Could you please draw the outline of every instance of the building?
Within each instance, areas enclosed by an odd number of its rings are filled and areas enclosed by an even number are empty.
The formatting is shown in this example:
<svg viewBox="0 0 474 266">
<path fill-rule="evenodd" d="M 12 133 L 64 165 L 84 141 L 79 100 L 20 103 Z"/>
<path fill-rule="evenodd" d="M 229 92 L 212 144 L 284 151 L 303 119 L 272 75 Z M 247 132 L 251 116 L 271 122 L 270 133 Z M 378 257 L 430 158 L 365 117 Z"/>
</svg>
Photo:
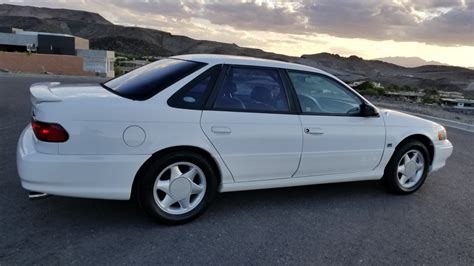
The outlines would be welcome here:
<svg viewBox="0 0 474 266">
<path fill-rule="evenodd" d="M 0 28 L 0 45 L 3 51 L 20 52 L 25 52 L 27 51 L 45 54 L 51 54 L 76 55 L 76 49 L 89 49 L 89 41 L 85 39 L 71 35 L 39 32 L 25 31 L 15 28 Z"/>
<path fill-rule="evenodd" d="M 85 74 L 96 75 L 107 77 L 114 77 L 114 70 L 113 66 L 115 53 L 113 51 L 93 50 L 89 50 L 89 40 L 75 36 L 63 34 L 26 31 L 16 28 L 0 27 L 0 51 L 7 52 L 23 52 L 48 55 L 77 56 L 81 57 L 83 62 L 82 69 Z M 15 69 L 19 64 L 10 65 L 13 70 L 21 71 L 24 69 Z M 50 60 L 45 56 L 41 56 L 42 60 Z M 45 62 L 44 64 L 54 68 L 54 66 Z M 45 72 L 56 72 L 54 71 L 49 71 L 45 68 Z M 27 58 L 22 57 L 22 60 L 29 60 Z M 51 61 L 58 61 L 56 60 L 51 58 Z M 7 70 L 10 67 L 6 66 Z M 73 71 L 76 73 L 79 71 Z"/>
<path fill-rule="evenodd" d="M 464 94 L 462 92 L 452 91 L 440 91 L 442 90 L 438 91 L 440 97 L 445 98 L 458 99 L 462 99 L 464 98 Z"/>
<path fill-rule="evenodd" d="M 15 34 L 16 31 L 20 31 L 19 29 L 11 28 L 0 27 L 0 50 L 10 52 L 21 52 L 32 51 L 36 52 L 38 44 L 38 36 L 31 34 Z"/>
<path fill-rule="evenodd" d="M 120 72 L 122 73 L 126 73 L 150 63 L 150 61 L 146 60 L 120 60 L 122 61 L 118 61 L 117 66 Z"/>
<path fill-rule="evenodd" d="M 384 87 L 380 82 L 370 81 L 362 80 L 358 80 L 360 81 L 353 81 L 347 84 L 349 86 L 353 88 L 368 82 L 369 83 L 370 83 L 372 87 L 377 88 L 383 89 Z"/>
<path fill-rule="evenodd" d="M 368 81 L 364 80 L 361 80 L 359 81 L 353 81 L 349 83 L 346 84 L 351 87 L 356 87 Z"/>
<path fill-rule="evenodd" d="M 384 94 L 385 96 L 395 98 L 405 99 L 410 100 L 414 102 L 421 102 L 423 97 L 425 94 L 424 92 L 406 91 L 399 91 L 395 92 L 391 91 L 386 91 Z"/>
<path fill-rule="evenodd" d="M 115 52 L 111 51 L 99 50 L 77 49 L 76 51 L 77 55 L 83 58 L 84 62 L 84 70 L 95 73 L 100 76 L 107 77 L 115 77 L 114 66 L 115 56 Z"/>
<path fill-rule="evenodd" d="M 445 110 L 452 112 L 462 113 L 470 115 L 474 115 L 474 100 L 470 99 L 462 99 L 442 98 L 441 101 L 442 108 Z"/>
<path fill-rule="evenodd" d="M 461 99 L 443 98 L 441 100 L 442 105 L 447 107 L 451 107 L 461 109 L 469 109 L 474 110 L 474 100 L 459 98 Z"/>
</svg>

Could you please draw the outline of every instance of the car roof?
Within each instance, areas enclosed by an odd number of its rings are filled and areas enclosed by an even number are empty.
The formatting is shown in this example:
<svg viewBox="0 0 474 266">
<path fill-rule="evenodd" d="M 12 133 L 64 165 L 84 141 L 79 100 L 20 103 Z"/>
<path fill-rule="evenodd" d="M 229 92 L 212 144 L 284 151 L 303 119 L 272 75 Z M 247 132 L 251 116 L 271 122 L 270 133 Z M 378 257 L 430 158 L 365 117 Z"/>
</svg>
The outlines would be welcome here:
<svg viewBox="0 0 474 266">
<path fill-rule="evenodd" d="M 241 56 L 230 55 L 212 54 L 188 54 L 186 55 L 180 55 L 169 57 L 172 58 L 206 63 L 211 65 L 220 64 L 248 65 L 253 66 L 273 67 L 278 68 L 297 70 L 313 72 L 329 75 L 331 74 L 316 68 L 304 65 L 274 60 L 260 58 Z"/>
</svg>

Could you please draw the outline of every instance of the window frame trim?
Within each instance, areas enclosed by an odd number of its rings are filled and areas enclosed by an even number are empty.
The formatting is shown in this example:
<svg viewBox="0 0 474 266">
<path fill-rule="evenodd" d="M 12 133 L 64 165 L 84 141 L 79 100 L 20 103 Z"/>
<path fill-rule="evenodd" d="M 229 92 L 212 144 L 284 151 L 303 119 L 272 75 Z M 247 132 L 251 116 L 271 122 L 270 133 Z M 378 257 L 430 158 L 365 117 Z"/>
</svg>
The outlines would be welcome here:
<svg viewBox="0 0 474 266">
<path fill-rule="evenodd" d="M 285 81 L 285 79 L 283 75 L 285 70 L 284 68 L 271 67 L 265 66 L 246 65 L 238 64 L 224 64 L 224 68 L 221 72 L 219 77 L 205 106 L 204 110 L 209 111 L 231 112 L 250 113 L 278 114 L 293 115 L 298 114 L 297 106 L 295 104 L 293 94 L 291 89 Z M 222 108 L 215 108 L 214 105 L 217 98 L 218 94 L 222 88 L 223 83 L 229 72 L 233 68 L 255 69 L 270 70 L 276 71 L 280 79 L 281 84 L 284 90 L 288 105 L 288 111 L 281 111 L 259 110 L 254 110 L 248 109 L 242 110 Z"/>
<path fill-rule="evenodd" d="M 202 73 L 197 76 L 183 86 L 170 96 L 167 101 L 167 105 L 173 108 L 191 110 L 200 110 L 202 111 L 214 89 L 223 69 L 223 64 L 217 64 L 210 67 Z M 180 94 L 196 85 L 200 82 L 208 77 L 210 74 L 211 79 L 203 95 L 203 102 L 198 107 L 194 108 L 186 107 L 182 107 L 174 105 L 173 102 Z M 211 73 L 215 71 L 217 73 Z"/>
<path fill-rule="evenodd" d="M 329 79 L 333 81 L 337 84 L 341 85 L 342 89 L 343 89 L 353 95 L 361 101 L 361 105 L 368 104 L 366 100 L 361 97 L 356 93 L 347 87 L 347 85 L 342 83 L 336 79 L 330 76 L 323 73 L 314 72 L 301 70 L 289 69 L 285 69 L 285 75 L 288 81 L 289 85 L 292 89 L 296 103 L 297 103 L 296 107 L 299 115 L 323 116 L 351 117 L 366 117 L 362 113 L 356 114 L 345 114 L 333 113 L 311 112 L 303 112 L 297 94 L 296 90 L 290 77 L 289 72 L 296 72 L 313 75 L 320 76 Z"/>
</svg>

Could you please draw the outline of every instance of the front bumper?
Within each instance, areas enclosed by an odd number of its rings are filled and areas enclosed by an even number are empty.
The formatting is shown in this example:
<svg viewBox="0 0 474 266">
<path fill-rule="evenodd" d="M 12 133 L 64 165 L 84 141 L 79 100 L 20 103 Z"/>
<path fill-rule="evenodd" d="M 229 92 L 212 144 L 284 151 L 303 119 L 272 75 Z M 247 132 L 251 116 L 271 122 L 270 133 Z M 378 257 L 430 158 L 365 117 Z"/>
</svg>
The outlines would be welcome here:
<svg viewBox="0 0 474 266">
<path fill-rule="evenodd" d="M 16 160 L 17 158 L 17 167 L 23 188 L 30 191 L 35 191 L 55 195 L 90 198 L 126 200 L 130 198 L 133 180 L 140 167 L 151 155 L 67 155 L 47 154 L 38 152 L 35 148 L 34 137 L 31 127 L 26 127 L 22 133 L 18 142 Z"/>
<path fill-rule="evenodd" d="M 434 156 L 430 171 L 436 171 L 445 166 L 446 162 L 446 161 L 451 155 L 453 151 L 453 146 L 449 140 L 444 140 L 442 141 L 437 141 L 434 145 Z"/>
</svg>

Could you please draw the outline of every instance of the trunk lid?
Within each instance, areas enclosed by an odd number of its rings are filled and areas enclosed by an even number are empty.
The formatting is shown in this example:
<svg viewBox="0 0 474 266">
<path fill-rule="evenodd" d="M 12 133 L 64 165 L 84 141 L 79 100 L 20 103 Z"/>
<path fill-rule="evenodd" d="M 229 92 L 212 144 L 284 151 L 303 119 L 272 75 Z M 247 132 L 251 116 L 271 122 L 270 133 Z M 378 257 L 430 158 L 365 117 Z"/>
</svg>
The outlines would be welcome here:
<svg viewBox="0 0 474 266">
<path fill-rule="evenodd" d="M 79 98 L 83 99 L 86 98 L 99 98 L 103 99 L 105 97 L 116 98 L 120 97 L 104 89 L 98 84 L 70 84 L 62 85 L 58 82 L 43 82 L 31 85 L 30 89 L 31 97 L 31 101 L 33 105 L 40 103 L 47 102 L 59 102 L 67 100 L 75 100 Z"/>
</svg>

